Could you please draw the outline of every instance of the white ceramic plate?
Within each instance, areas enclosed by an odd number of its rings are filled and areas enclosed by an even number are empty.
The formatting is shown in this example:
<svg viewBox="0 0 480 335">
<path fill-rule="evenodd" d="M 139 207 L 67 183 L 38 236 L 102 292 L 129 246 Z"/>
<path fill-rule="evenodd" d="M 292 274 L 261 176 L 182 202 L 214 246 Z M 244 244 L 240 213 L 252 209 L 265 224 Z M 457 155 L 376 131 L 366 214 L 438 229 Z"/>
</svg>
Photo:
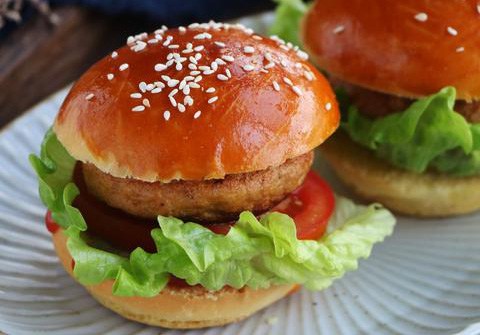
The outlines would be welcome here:
<svg viewBox="0 0 480 335">
<path fill-rule="evenodd" d="M 460 333 L 464 335 L 480 334 L 480 313 L 480 214 L 446 220 L 419 220 L 400 218 L 394 235 L 375 247 L 372 255 L 368 260 L 360 262 L 360 269 L 347 275 L 323 292 L 312 293 L 305 290 L 286 298 L 242 322 L 219 328 L 185 332 L 190 335 L 197 334 L 245 334 L 451 334 Z M 37 182 L 27 160 L 28 153 L 38 152 L 43 135 L 51 123 L 66 93 L 62 90 L 36 107 L 0 133 L 0 330 L 10 335 L 25 334 L 181 334 L 182 332 L 148 327 L 126 320 L 103 308 L 63 271 L 53 250 L 49 234 L 43 226 L 44 209 L 37 196 Z M 347 194 L 319 159 L 316 165 L 329 180 L 338 192 Z M 261 29 L 269 17 L 249 21 Z"/>
</svg>

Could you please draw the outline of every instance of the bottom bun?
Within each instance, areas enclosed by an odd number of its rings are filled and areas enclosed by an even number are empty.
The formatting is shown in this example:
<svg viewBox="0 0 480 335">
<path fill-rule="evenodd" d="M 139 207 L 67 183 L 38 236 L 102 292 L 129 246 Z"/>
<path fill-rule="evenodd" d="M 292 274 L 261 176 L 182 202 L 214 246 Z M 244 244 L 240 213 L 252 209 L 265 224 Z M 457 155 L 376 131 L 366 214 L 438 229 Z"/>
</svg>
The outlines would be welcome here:
<svg viewBox="0 0 480 335">
<path fill-rule="evenodd" d="M 373 152 L 353 142 L 344 131 L 339 131 L 320 147 L 322 154 L 342 181 L 349 186 L 360 196 L 368 200 L 378 201 L 390 209 L 408 215 L 424 217 L 444 217 L 469 213 L 480 209 L 480 176 L 466 177 L 456 177 L 434 172 L 427 172 L 420 174 L 414 173 L 396 168 L 376 157 Z"/>
<path fill-rule="evenodd" d="M 151 298 L 137 297 L 121 297 L 112 295 L 113 280 L 109 280 L 97 285 L 85 286 L 91 295 L 101 304 L 128 319 L 150 325 L 171 328 L 186 329 L 219 326 L 238 321 L 246 318 L 261 309 L 280 299 L 296 289 L 298 285 L 288 285 L 274 286 L 270 288 L 256 290 L 245 288 L 239 290 L 232 288 L 225 288 L 215 292 L 207 290 L 200 286 L 190 287 L 166 287 L 156 296 Z M 55 249 L 66 271 L 72 276 L 72 259 L 66 246 L 66 237 L 61 228 L 53 236 Z"/>
</svg>

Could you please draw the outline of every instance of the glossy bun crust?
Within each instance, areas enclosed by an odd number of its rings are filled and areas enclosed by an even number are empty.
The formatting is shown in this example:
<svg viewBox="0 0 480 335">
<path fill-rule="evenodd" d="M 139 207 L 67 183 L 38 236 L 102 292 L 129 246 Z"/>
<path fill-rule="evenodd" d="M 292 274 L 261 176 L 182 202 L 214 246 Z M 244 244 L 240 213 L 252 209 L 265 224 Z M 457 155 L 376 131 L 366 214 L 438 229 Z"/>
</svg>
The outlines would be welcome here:
<svg viewBox="0 0 480 335">
<path fill-rule="evenodd" d="M 304 59 L 304 54 L 276 40 L 261 38 L 245 28 L 212 23 L 182 30 L 162 30 L 148 36 L 140 35 L 136 41 L 118 50 L 118 57 L 107 56 L 87 71 L 71 89 L 54 124 L 54 129 L 59 139 L 73 157 L 81 161 L 91 163 L 104 172 L 120 178 L 129 177 L 149 182 L 158 181 L 167 182 L 174 179 L 195 180 L 222 178 L 226 175 L 256 171 L 279 165 L 289 159 L 305 153 L 322 143 L 338 127 L 339 115 L 334 94 L 326 79 Z M 186 93 L 184 80 L 190 75 L 192 86 Z M 138 52 L 131 49 L 143 47 L 146 42 L 146 47 Z M 194 100 L 191 107 L 186 96 Z M 170 67 L 162 69 L 165 64 L 170 62 Z M 274 81 L 278 84 L 278 92 L 274 86 Z M 115 76 L 110 81 L 108 74 Z"/>
<path fill-rule="evenodd" d="M 184 329 L 191 328 L 200 328 L 223 325 L 243 319 L 278 300 L 296 289 L 296 285 L 289 285 L 275 286 L 268 289 L 254 290 L 246 288 L 239 290 L 228 288 L 215 292 L 210 292 L 200 287 L 184 288 L 167 287 L 159 294 L 153 298 L 131 297 L 120 297 L 112 295 L 113 281 L 109 280 L 97 285 L 87 286 L 86 288 L 93 297 L 103 305 L 124 317 L 131 320 L 155 326 Z M 55 249 L 66 271 L 73 277 L 71 264 L 72 259 L 66 246 L 66 237 L 61 229 L 52 235 Z"/>
<path fill-rule="evenodd" d="M 305 19 L 303 29 L 303 38 L 305 46 L 319 67 L 345 81 L 374 90 L 395 95 L 415 98 L 433 93 L 446 86 L 451 85 L 457 89 L 459 100 L 475 100 L 480 98 L 480 81 L 477 77 L 480 73 L 480 15 L 477 9 L 478 0 L 466 0 L 437 1 L 423 0 L 323 0 L 315 2 Z M 420 21 L 414 18 L 418 13 L 426 13 L 426 21 Z"/>
<path fill-rule="evenodd" d="M 339 131 L 320 147 L 322 153 L 340 179 L 354 190 L 354 192 L 366 200 L 379 202 L 397 212 L 413 216 L 428 217 L 445 217 L 462 214 L 466 214 L 480 209 L 480 176 L 464 177 L 454 177 L 443 174 L 428 172 L 418 174 L 399 169 L 375 157 L 373 153 L 353 142 L 343 131 Z"/>
</svg>

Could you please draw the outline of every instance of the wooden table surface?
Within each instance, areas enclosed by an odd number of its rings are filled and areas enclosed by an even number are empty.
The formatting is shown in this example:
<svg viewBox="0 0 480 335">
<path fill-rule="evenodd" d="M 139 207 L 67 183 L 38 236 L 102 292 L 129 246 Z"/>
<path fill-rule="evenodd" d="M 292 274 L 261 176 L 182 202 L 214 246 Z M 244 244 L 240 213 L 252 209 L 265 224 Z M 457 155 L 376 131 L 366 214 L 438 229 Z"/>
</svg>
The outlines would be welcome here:
<svg viewBox="0 0 480 335">
<path fill-rule="evenodd" d="M 133 22 L 127 18 L 113 18 L 85 9 L 73 7 L 62 7 L 55 11 L 60 16 L 60 22 L 56 27 L 51 26 L 40 16 L 34 17 L 7 36 L 0 44 L 0 129 L 17 117 L 28 108 L 79 77 L 90 65 L 114 49 L 125 43 L 126 36 L 143 31 L 151 30 L 154 25 L 136 21 Z"/>
</svg>

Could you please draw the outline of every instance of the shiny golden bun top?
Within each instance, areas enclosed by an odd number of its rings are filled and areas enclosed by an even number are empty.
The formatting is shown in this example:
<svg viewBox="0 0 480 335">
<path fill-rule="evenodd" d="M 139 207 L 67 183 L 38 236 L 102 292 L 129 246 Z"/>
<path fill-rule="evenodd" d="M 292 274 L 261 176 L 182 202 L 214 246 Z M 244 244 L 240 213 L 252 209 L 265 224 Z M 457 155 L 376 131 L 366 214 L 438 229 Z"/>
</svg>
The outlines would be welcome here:
<svg viewBox="0 0 480 335">
<path fill-rule="evenodd" d="M 92 163 L 105 172 L 117 177 L 132 177 L 143 181 L 197 180 L 223 177 L 227 174 L 251 172 L 282 164 L 288 159 L 306 153 L 324 141 L 338 126 L 339 114 L 334 95 L 327 81 L 306 59 L 306 54 L 280 40 L 261 37 L 242 26 L 216 23 L 191 25 L 187 28 L 171 29 L 163 28 L 150 35 L 144 34 L 129 38 L 127 45 L 101 60 L 85 73 L 73 87 L 63 105 L 54 125 L 57 136 L 72 156 L 81 161 Z"/>
<path fill-rule="evenodd" d="M 322 0 L 314 3 L 304 21 L 303 38 L 306 47 L 321 68 L 345 81 L 374 90 L 396 95 L 415 98 L 433 93 L 448 85 L 456 87 L 459 99 L 468 100 L 480 98 L 480 27 L 480 11 L 477 0 L 355 0 Z"/>
</svg>

